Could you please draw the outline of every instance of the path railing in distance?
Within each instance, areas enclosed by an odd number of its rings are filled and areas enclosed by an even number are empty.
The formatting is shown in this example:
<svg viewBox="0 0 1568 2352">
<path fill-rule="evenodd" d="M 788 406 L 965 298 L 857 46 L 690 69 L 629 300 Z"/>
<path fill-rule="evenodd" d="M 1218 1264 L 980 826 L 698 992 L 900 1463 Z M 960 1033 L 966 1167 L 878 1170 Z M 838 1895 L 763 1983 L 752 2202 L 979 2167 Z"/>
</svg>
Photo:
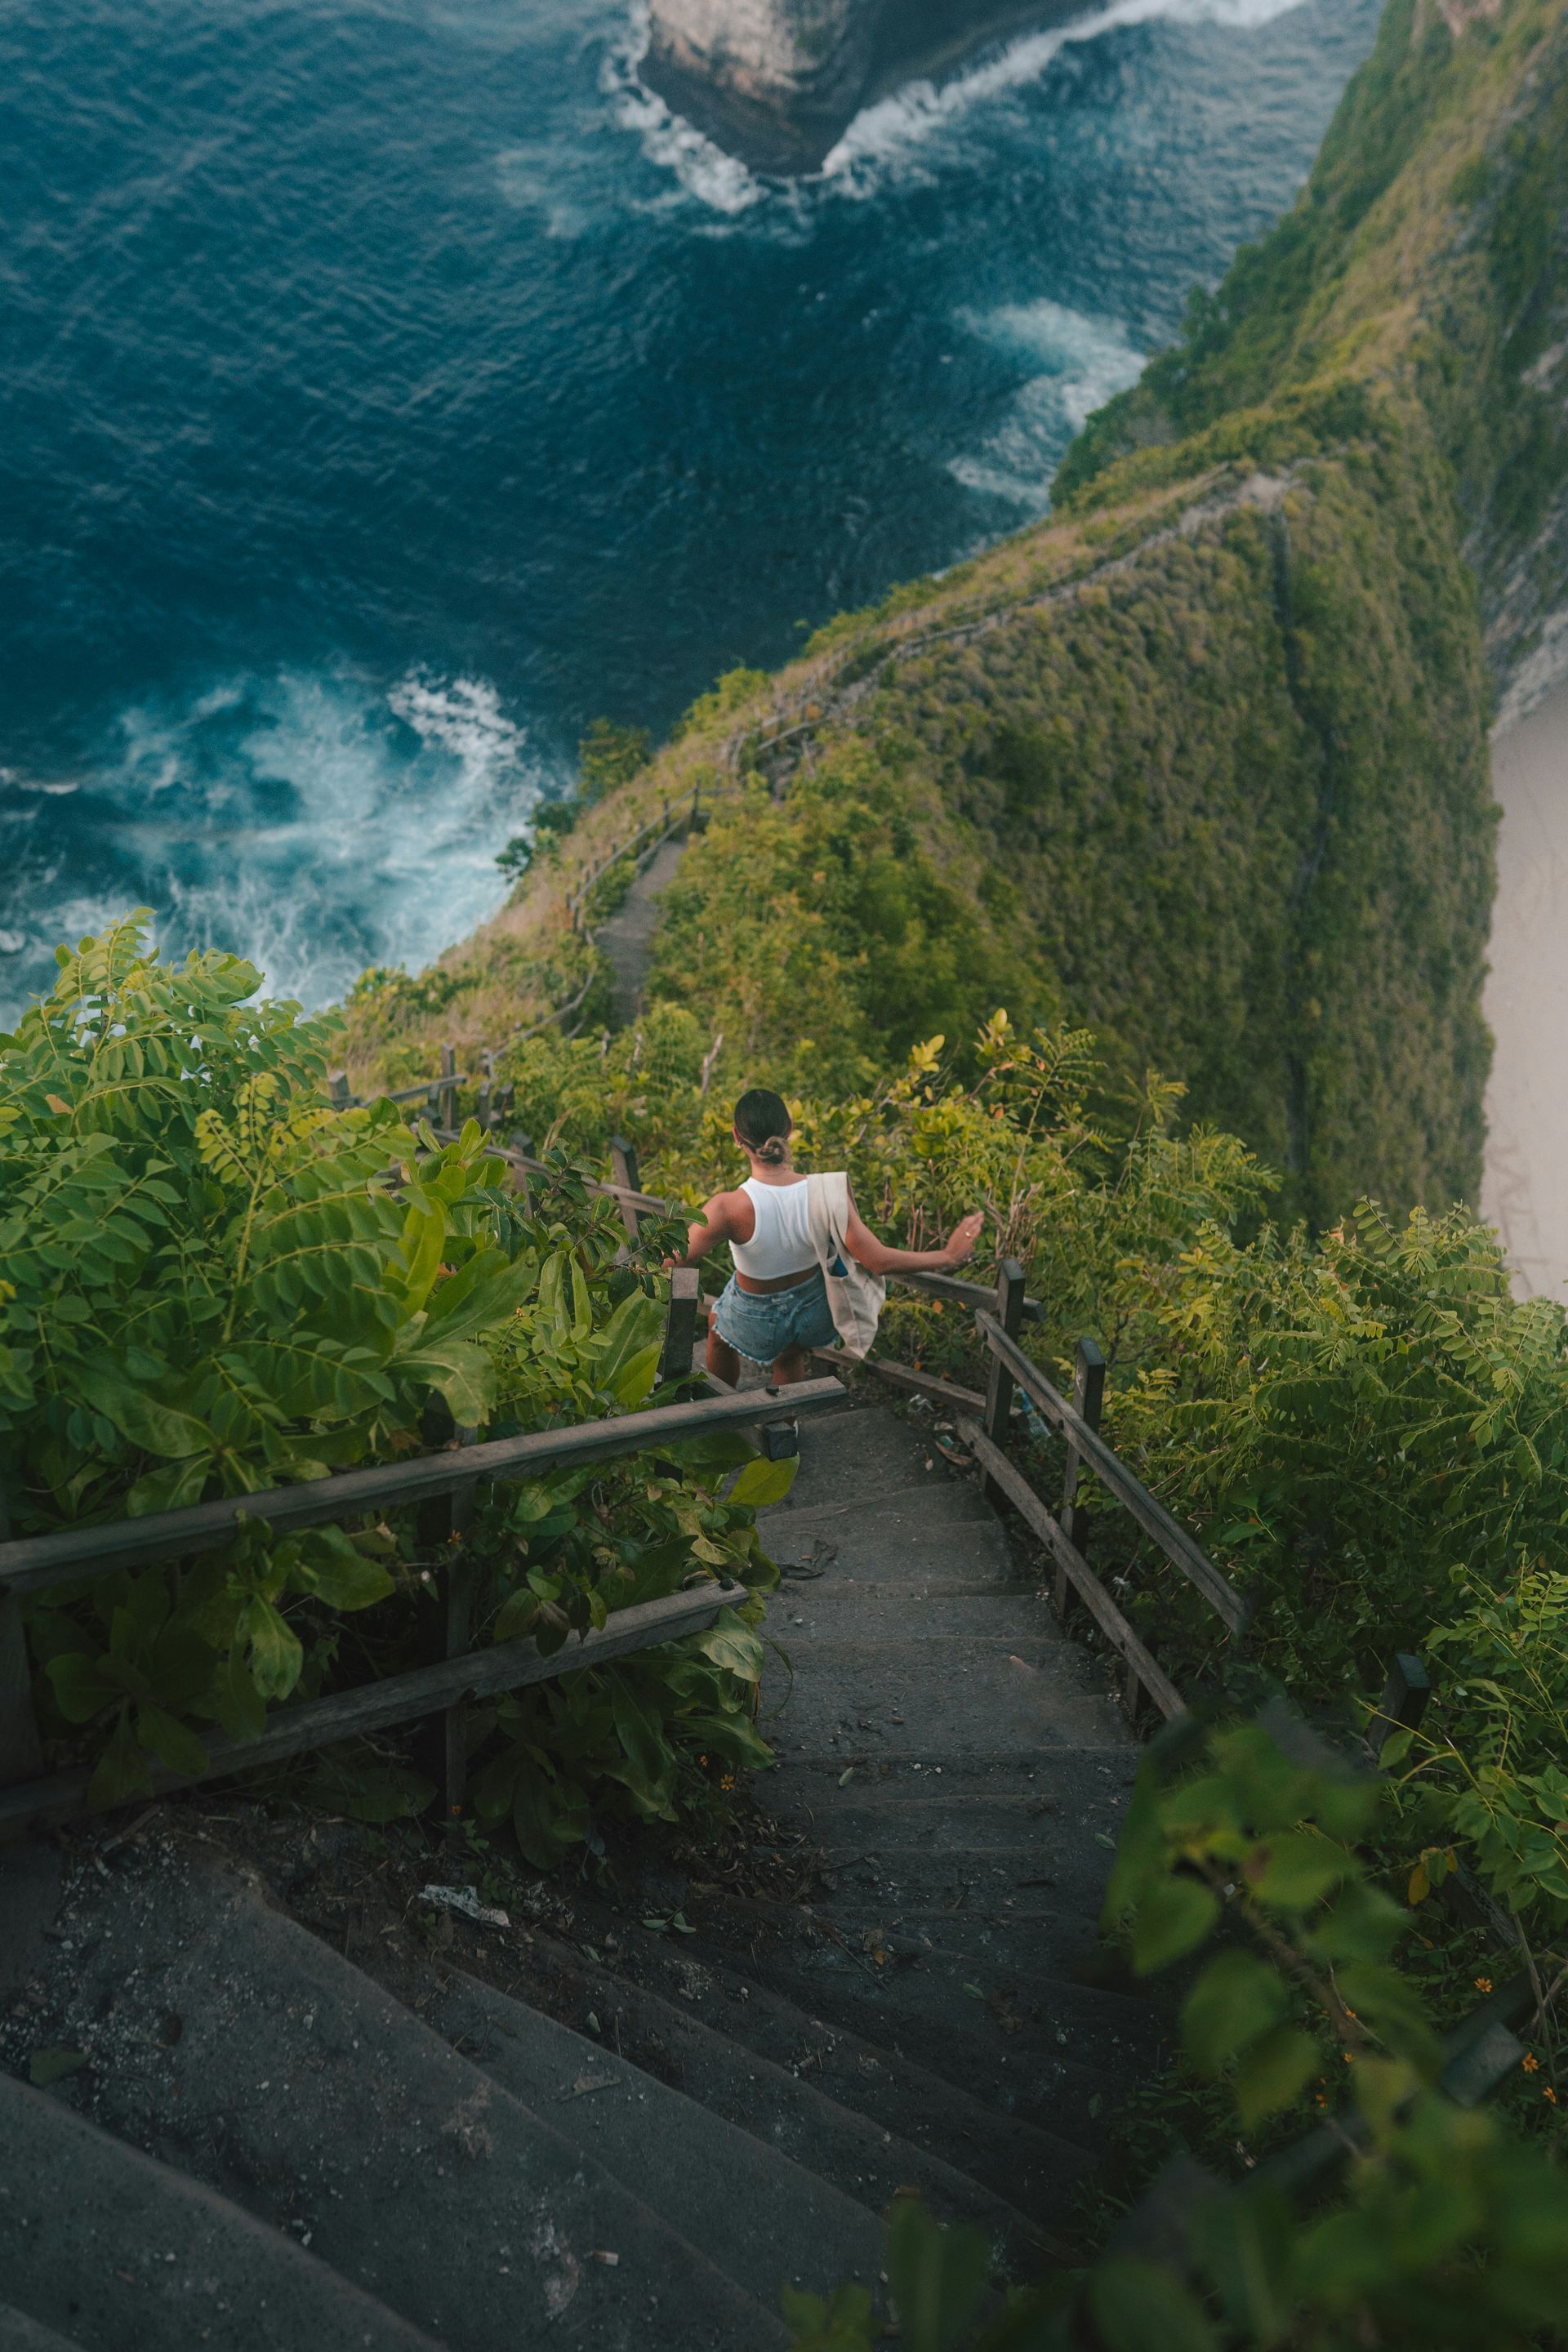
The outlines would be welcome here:
<svg viewBox="0 0 1568 2352">
<path fill-rule="evenodd" d="M 278 1532 L 355 1519 L 367 1511 L 416 1507 L 420 1548 L 437 1552 L 445 1621 L 444 1657 L 430 1664 L 279 1711 L 253 1742 L 212 1740 L 205 1770 L 197 1775 L 153 1774 L 160 1790 L 220 1777 L 441 1711 L 445 1717 L 447 1819 L 460 1820 L 466 1801 L 466 1701 L 547 1680 L 700 1630 L 744 1596 L 743 1587 L 709 1582 L 615 1613 L 605 1626 L 544 1657 L 531 1638 L 476 1650 L 470 1644 L 474 1576 L 461 1546 L 479 1486 L 524 1482 L 553 1467 L 631 1456 L 716 1430 L 761 1426 L 780 1415 L 780 1391 L 768 1390 L 703 1398 L 500 1440 L 458 1443 L 425 1455 L 173 1511 L 0 1541 L 0 1640 L 20 1639 L 19 1597 L 154 1561 L 174 1561 L 224 1547 L 245 1523 L 262 1520 Z M 0 1843 L 33 1828 L 68 1821 L 86 1811 L 90 1771 L 44 1773 L 26 1675 L 8 1671 L 0 1681 Z M 681 1271 L 673 1278 L 660 1373 L 667 1381 L 689 1378 L 696 1305 L 696 1280 Z M 829 1376 L 791 1388 L 787 1408 L 795 1417 L 829 1410 L 845 1397 L 841 1381 Z"/>
<path fill-rule="evenodd" d="M 1017 1344 L 1021 1325 L 1043 1318 L 1043 1303 L 1026 1297 L 1023 1267 L 1008 1260 L 994 1286 L 940 1274 L 912 1273 L 890 1277 L 902 1286 L 974 1311 L 976 1330 L 993 1362 L 985 1394 L 887 1358 L 855 1359 L 837 1348 L 814 1350 L 817 1360 L 837 1370 L 861 1370 L 950 1407 L 964 1430 L 993 1501 L 1015 1508 L 1054 1560 L 1053 1602 L 1063 1621 L 1081 1603 L 1124 1664 L 1123 1706 L 1134 1724 L 1148 1701 L 1167 1719 L 1186 1712 L 1186 1703 L 1087 1559 L 1090 1517 L 1076 1497 L 1079 1470 L 1089 1467 L 1219 1616 L 1233 1638 L 1246 1633 L 1249 1605 L 1181 1526 L 1100 1434 L 1105 1367 L 1098 1344 L 1085 1337 L 1078 1345 L 1073 1400 L 1069 1402 Z M 1060 1510 L 1053 1513 L 1005 1454 L 1016 1388 L 1068 1438 L 1068 1459 Z M 636 1150 L 617 1137 L 610 1152 L 616 1181 L 598 1181 L 588 1188 L 618 1202 L 631 1239 L 643 1216 L 687 1215 L 679 1205 L 640 1190 Z M 490 1148 L 513 1167 L 519 1181 L 552 1173 L 548 1164 L 518 1146 L 493 1141 Z M 456 1140 L 455 1129 L 436 1129 L 438 1141 Z"/>
<path fill-rule="evenodd" d="M 1043 1316 L 1042 1303 L 1026 1297 L 1023 1267 L 1007 1260 L 994 1287 L 940 1274 L 914 1273 L 890 1277 L 913 1290 L 974 1309 L 976 1330 L 992 1360 L 985 1395 L 885 1358 L 858 1360 L 835 1348 L 813 1351 L 836 1370 L 866 1370 L 896 1385 L 948 1404 L 964 1428 L 992 1499 L 1016 1508 L 1055 1561 L 1054 1604 L 1063 1619 L 1080 1602 L 1126 1665 L 1122 1703 L 1135 1723 L 1147 1700 L 1167 1719 L 1187 1712 L 1185 1702 L 1086 1559 L 1089 1517 L 1076 1496 L 1079 1469 L 1089 1467 L 1212 1607 L 1233 1636 L 1245 1633 L 1249 1605 L 1099 1433 L 1106 1367 L 1097 1344 L 1087 1337 L 1079 1344 L 1073 1401 L 1069 1402 L 1016 1343 L 1020 1327 Z M 1060 1512 L 1053 1514 L 1005 1452 L 1016 1388 L 1068 1438 L 1068 1453 Z M 679 1205 L 640 1191 L 636 1152 L 618 1137 L 610 1150 L 615 1179 L 591 1188 L 619 1202 L 629 1239 L 635 1240 L 642 1215 L 686 1215 Z M 525 1174 L 548 1174 L 547 1163 L 504 1146 L 500 1151 Z"/>
</svg>

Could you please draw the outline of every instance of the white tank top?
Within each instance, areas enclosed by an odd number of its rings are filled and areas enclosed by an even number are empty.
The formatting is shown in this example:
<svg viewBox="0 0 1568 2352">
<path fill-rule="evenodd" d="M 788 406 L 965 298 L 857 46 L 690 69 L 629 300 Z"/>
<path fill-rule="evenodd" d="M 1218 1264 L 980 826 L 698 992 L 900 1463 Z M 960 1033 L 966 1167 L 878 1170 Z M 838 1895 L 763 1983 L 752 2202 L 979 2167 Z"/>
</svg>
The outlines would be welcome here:
<svg viewBox="0 0 1568 2352">
<path fill-rule="evenodd" d="M 749 1243 L 731 1242 L 731 1255 L 736 1270 L 755 1280 L 771 1280 L 810 1270 L 819 1263 L 809 1230 L 807 1207 L 808 1185 L 804 1177 L 787 1184 L 773 1184 L 749 1178 L 741 1187 L 752 1203 L 755 1220 L 753 1237 Z"/>
</svg>

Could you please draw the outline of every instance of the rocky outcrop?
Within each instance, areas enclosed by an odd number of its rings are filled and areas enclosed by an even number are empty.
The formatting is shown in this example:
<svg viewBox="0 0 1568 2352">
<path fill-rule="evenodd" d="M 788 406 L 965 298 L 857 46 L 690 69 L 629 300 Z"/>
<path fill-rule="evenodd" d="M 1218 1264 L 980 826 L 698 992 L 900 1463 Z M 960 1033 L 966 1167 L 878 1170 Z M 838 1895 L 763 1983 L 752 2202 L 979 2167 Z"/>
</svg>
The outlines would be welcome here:
<svg viewBox="0 0 1568 2352">
<path fill-rule="evenodd" d="M 696 126 L 756 170 L 787 175 L 817 169 L 858 108 L 915 73 L 941 71 L 984 41 L 1006 30 L 1078 13 L 1073 0 L 652 0 L 649 47 L 641 69 L 645 82 Z"/>
</svg>

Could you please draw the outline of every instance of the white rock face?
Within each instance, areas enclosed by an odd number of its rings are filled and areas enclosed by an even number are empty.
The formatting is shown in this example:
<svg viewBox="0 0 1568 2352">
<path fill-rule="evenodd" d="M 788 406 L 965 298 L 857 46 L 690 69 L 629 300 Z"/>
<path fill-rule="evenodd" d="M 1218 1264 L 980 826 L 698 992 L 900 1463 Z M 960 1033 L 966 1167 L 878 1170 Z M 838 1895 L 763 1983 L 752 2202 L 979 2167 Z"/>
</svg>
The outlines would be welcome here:
<svg viewBox="0 0 1568 2352">
<path fill-rule="evenodd" d="M 862 102 L 910 74 L 950 63 L 988 37 L 1010 26 L 1073 14 L 1075 0 L 651 0 L 651 39 L 642 76 L 673 108 L 755 169 L 786 174 L 816 168 Z"/>
<path fill-rule="evenodd" d="M 868 79 L 886 0 L 652 0 L 650 47 L 643 77 L 681 111 L 760 168 L 788 172 L 816 163 L 856 108 Z"/>
</svg>

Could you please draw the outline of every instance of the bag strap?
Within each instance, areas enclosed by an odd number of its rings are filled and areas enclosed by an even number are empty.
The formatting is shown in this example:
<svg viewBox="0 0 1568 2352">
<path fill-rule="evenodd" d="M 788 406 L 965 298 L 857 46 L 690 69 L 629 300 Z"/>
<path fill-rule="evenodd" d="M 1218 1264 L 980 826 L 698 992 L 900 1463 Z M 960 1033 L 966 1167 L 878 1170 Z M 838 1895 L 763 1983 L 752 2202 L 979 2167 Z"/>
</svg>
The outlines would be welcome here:
<svg viewBox="0 0 1568 2352">
<path fill-rule="evenodd" d="M 843 1255 L 848 1207 L 847 1181 L 843 1171 L 811 1174 L 807 1177 L 809 1224 L 814 1245 L 825 1268 Z"/>
</svg>

